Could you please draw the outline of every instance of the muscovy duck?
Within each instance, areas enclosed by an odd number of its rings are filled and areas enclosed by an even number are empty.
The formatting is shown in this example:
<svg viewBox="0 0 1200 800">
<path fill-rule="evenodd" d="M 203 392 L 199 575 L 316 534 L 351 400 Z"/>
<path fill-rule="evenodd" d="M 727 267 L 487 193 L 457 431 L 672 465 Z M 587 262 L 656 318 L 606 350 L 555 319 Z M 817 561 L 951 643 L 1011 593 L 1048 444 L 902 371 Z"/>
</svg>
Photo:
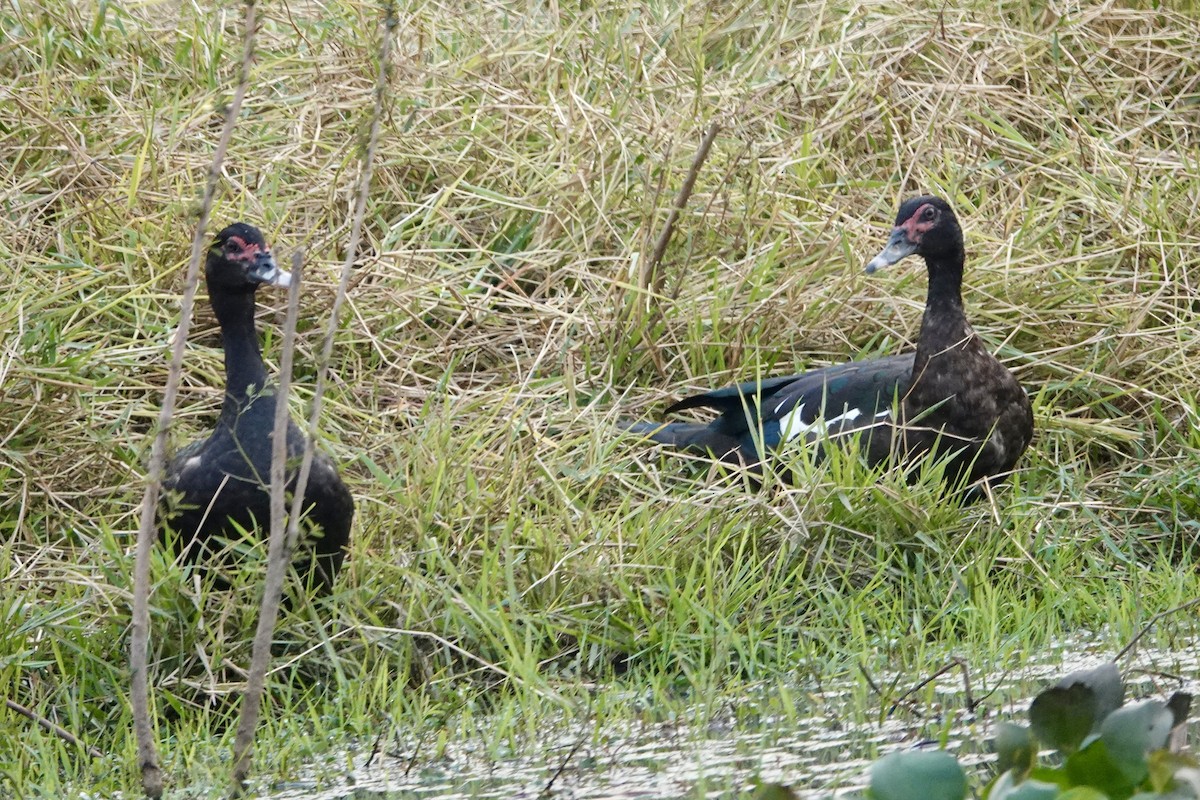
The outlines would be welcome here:
<svg viewBox="0 0 1200 800">
<path fill-rule="evenodd" d="M 737 385 L 683 399 L 667 409 L 667 413 L 705 406 L 720 413 L 712 422 L 630 423 L 626 429 L 678 449 L 707 454 L 729 463 L 757 467 L 767 453 L 796 440 L 820 447 L 824 439 L 856 434 L 868 463 L 911 463 L 930 452 L 948 459 L 943 475 L 950 485 L 1003 481 L 1032 439 L 1033 419 L 1030 399 L 1011 373 L 984 347 L 965 317 L 961 295 L 964 254 L 963 232 L 951 207 L 937 196 L 920 196 L 901 204 L 888 245 L 865 266 L 869 274 L 916 253 L 925 259 L 928 275 L 928 294 L 916 351 Z"/>
<path fill-rule="evenodd" d="M 260 285 L 290 286 L 291 274 L 279 269 L 259 229 L 239 222 L 221 230 L 207 253 L 205 274 L 210 300 L 222 332 L 227 388 L 216 428 L 208 437 L 182 448 L 168 464 L 160 510 L 160 535 L 171 541 L 188 562 L 203 561 L 209 551 L 223 546 L 212 539 L 238 539 L 240 530 L 266 532 L 270 523 L 269 492 L 276 393 L 268 382 L 254 323 L 255 293 Z M 315 453 L 305 496 L 306 514 L 294 566 L 303 580 L 310 581 L 319 593 L 328 593 L 344 558 L 354 511 L 354 501 L 332 462 L 324 453 Z M 287 491 L 292 492 L 307 436 L 291 421 L 287 433 Z"/>
</svg>

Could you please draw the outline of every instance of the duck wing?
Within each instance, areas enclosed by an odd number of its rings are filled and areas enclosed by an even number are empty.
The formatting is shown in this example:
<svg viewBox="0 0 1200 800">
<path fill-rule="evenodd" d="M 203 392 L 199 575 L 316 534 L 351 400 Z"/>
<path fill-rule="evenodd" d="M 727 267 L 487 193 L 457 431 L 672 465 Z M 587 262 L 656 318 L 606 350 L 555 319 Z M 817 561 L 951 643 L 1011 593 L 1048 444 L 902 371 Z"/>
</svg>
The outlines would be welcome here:
<svg viewBox="0 0 1200 800">
<path fill-rule="evenodd" d="M 754 465 L 761 461 L 764 454 L 799 436 L 811 441 L 826 433 L 837 436 L 878 423 L 881 415 L 887 415 L 911 378 L 915 354 L 906 354 L 843 364 L 798 374 L 744 383 L 685 398 L 668 408 L 668 413 L 694 408 L 712 408 L 719 416 L 707 423 L 680 422 L 666 423 L 637 422 L 626 425 L 626 429 L 677 449 L 709 453 L 724 461 Z"/>
</svg>

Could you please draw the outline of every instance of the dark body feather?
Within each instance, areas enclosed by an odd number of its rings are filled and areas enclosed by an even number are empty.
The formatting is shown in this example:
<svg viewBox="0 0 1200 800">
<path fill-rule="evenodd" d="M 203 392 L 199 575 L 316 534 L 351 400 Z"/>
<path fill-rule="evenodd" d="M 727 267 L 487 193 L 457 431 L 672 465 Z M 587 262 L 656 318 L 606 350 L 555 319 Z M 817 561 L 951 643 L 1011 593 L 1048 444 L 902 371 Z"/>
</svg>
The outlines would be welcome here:
<svg viewBox="0 0 1200 800">
<path fill-rule="evenodd" d="M 211 301 L 222 331 L 226 377 L 226 393 L 216 428 L 208 437 L 182 448 L 168 465 L 161 513 L 177 550 L 189 562 L 207 560 L 210 551 L 225 546 L 216 539 L 237 540 L 240 530 L 266 532 L 270 519 L 269 486 L 276 393 L 268 381 L 254 325 L 255 290 L 263 283 L 287 284 L 287 275 L 276 268 L 258 230 L 240 223 L 222 231 L 208 256 L 205 272 Z M 354 512 L 354 501 L 330 459 L 319 451 L 315 455 L 305 495 L 304 535 L 294 565 L 303 580 L 310 581 L 321 592 L 328 592 L 343 562 Z M 306 442 L 305 434 L 290 421 L 287 433 L 287 488 L 290 497 Z"/>
<path fill-rule="evenodd" d="M 889 245 L 867 265 L 870 272 L 915 253 L 924 257 L 929 277 L 928 295 L 916 352 L 835 366 L 799 374 L 743 384 L 685 398 L 668 409 L 668 413 L 699 407 L 715 409 L 720 416 L 708 423 L 631 423 L 627 429 L 674 448 L 708 454 L 730 463 L 757 466 L 767 454 L 794 440 L 818 447 L 828 438 L 856 434 L 868 463 L 910 463 L 930 453 L 947 458 L 946 479 L 951 483 L 1003 479 L 1032 440 L 1033 420 L 1030 400 L 1010 372 L 985 349 L 965 318 L 961 297 L 964 250 L 961 230 L 949 205 L 936 197 L 919 197 L 902 204 Z"/>
</svg>

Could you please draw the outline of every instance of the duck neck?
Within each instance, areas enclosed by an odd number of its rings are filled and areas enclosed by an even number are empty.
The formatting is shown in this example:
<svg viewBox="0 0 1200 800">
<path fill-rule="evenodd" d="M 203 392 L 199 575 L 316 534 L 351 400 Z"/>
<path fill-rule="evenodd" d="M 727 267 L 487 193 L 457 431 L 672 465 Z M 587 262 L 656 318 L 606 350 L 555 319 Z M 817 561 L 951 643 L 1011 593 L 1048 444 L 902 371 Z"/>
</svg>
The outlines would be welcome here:
<svg viewBox="0 0 1200 800">
<path fill-rule="evenodd" d="M 957 351 L 974 339 L 974 333 L 966 319 L 961 294 L 962 273 L 964 256 L 961 250 L 950 256 L 938 258 L 926 258 L 929 278 L 927 299 L 918 344 L 916 357 L 918 365 L 924 365 L 929 359 L 944 353 Z"/>
<path fill-rule="evenodd" d="M 252 406 L 256 414 L 266 412 L 273 416 L 274 396 L 264 391 L 267 375 L 254 325 L 254 292 L 225 293 L 221 292 L 211 295 L 211 301 L 222 332 L 226 378 L 226 391 L 222 407 L 221 422 L 235 428 Z"/>
</svg>

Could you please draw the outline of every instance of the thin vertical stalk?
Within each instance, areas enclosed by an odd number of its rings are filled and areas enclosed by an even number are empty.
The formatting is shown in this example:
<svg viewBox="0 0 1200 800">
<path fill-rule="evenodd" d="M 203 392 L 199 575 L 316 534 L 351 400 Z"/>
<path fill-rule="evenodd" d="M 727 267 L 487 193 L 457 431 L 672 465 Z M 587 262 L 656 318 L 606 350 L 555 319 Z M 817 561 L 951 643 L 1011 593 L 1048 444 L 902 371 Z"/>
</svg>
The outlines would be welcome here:
<svg viewBox="0 0 1200 800">
<path fill-rule="evenodd" d="M 385 22 L 385 28 L 381 44 L 373 113 L 368 144 L 364 156 L 351 232 L 337 290 L 330 314 L 319 359 L 316 383 L 309 420 L 307 442 L 296 483 L 289 520 L 288 541 L 293 547 L 298 538 L 300 514 L 313 458 L 313 446 L 319 431 L 319 423 L 340 311 L 346 297 L 354 262 L 357 254 L 370 186 L 374 159 L 382 120 L 388 80 L 391 44 L 398 23 L 395 4 L 388 4 Z"/>
<path fill-rule="evenodd" d="M 287 526 L 286 553 L 293 552 L 297 544 L 305 494 L 311 469 L 323 398 L 341 307 L 345 299 L 359 243 L 385 101 L 392 39 L 398 23 L 394 5 L 388 5 L 381 45 L 374 105 L 368 146 L 364 155 L 350 239 L 322 347 L 304 451 L 296 481 Z M 269 647 L 278 607 L 278 598 L 282 585 L 284 565 L 277 565 L 275 557 L 276 520 L 281 518 L 276 509 L 275 458 L 272 460 L 272 529 L 267 582 L 258 628 L 253 648 L 251 674 L 235 744 L 234 767 L 231 784 L 231 797 L 240 797 L 250 766 L 250 749 L 261 703 L 262 682 L 269 659 Z M 279 571 L 273 606 L 269 603 L 272 571 L 277 567 Z M 278 438 L 279 409 L 277 405 L 276 434 Z M 262 675 L 254 680 L 259 668 Z M 294 331 L 294 320 L 289 330 Z M 286 368 L 281 361 L 281 372 Z"/>
<path fill-rule="evenodd" d="M 156 509 L 165 472 L 167 436 L 178 394 L 187 339 L 193 316 L 200 264 L 207 238 L 206 230 L 218 179 L 248 85 L 250 68 L 253 57 L 256 25 L 256 6 L 254 0 L 245 0 L 243 55 L 239 80 L 232 100 L 226 110 L 223 130 L 209 167 L 187 271 L 181 307 L 181 319 L 173 344 L 171 361 L 151 453 L 137 536 L 130 652 L 130 695 L 143 791 L 148 798 L 160 798 L 163 786 L 150 709 L 148 664 L 149 644 L 149 566 L 156 533 Z"/>
<path fill-rule="evenodd" d="M 276 405 L 272 437 L 272 459 L 270 473 L 270 530 L 268 546 L 268 564 L 258 622 L 252 648 L 252 655 L 241 715 L 235 738 L 230 797 L 238 797 L 243 790 L 251 762 L 251 755 L 270 658 L 270 647 L 292 549 L 288 545 L 286 507 L 287 434 L 289 419 L 288 398 L 294 357 L 303 255 L 298 251 L 293 256 L 292 269 L 279 370 L 279 376 L 275 390 Z"/>
<path fill-rule="evenodd" d="M 722 126 L 714 120 L 706 132 L 693 159 L 688 172 L 656 242 L 655 248 L 650 257 L 644 264 L 639 275 L 639 288 L 644 291 L 649 291 L 648 303 L 657 306 L 657 298 L 661 296 L 665 279 L 659 268 L 666 249 L 671 239 L 680 214 L 686 206 L 694 189 L 696 179 Z"/>
</svg>

